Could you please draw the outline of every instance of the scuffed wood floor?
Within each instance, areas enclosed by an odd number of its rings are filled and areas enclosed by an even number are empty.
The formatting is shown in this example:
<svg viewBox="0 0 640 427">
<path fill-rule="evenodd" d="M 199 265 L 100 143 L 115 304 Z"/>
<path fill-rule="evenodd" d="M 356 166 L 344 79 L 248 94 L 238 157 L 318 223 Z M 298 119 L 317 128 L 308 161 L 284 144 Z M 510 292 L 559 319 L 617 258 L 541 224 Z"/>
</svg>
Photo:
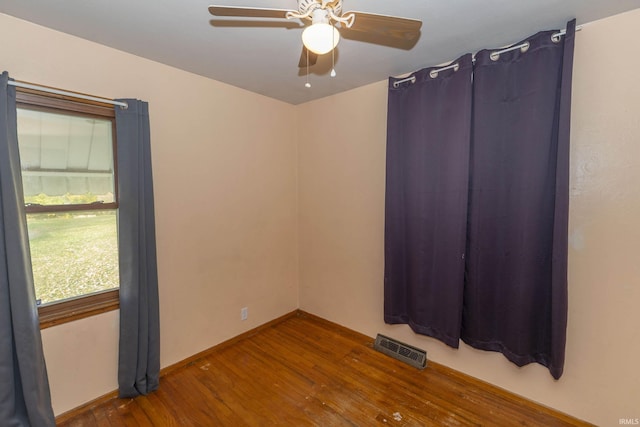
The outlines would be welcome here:
<svg viewBox="0 0 640 427">
<path fill-rule="evenodd" d="M 589 425 L 432 362 L 422 372 L 373 350 L 371 338 L 299 311 L 281 321 L 211 350 L 205 356 L 162 376 L 159 390 L 147 396 L 130 399 L 112 399 L 62 416 L 58 426 L 336 426 L 364 426 L 387 425 L 410 426 L 512 426 L 516 425 L 539 426 Z"/>
</svg>

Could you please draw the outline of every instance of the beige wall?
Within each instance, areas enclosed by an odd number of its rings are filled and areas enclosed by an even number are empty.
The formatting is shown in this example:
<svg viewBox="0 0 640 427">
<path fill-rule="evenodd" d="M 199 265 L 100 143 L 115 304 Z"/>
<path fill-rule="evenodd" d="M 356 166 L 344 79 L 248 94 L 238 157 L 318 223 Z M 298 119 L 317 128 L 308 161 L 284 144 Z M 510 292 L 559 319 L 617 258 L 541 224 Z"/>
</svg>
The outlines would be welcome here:
<svg viewBox="0 0 640 427">
<path fill-rule="evenodd" d="M 416 335 L 407 326 L 390 326 L 383 323 L 383 242 L 386 118 L 386 81 L 299 106 L 299 118 L 321 116 L 333 126 L 325 132 L 311 133 L 301 140 L 299 149 L 300 253 L 300 305 L 303 309 L 369 335 L 384 333 L 427 350 L 429 358 L 532 399 L 603 426 L 618 425 L 619 418 L 640 418 L 640 257 L 637 245 L 640 240 L 640 62 L 640 9 L 588 25 L 577 36 L 574 72 L 574 95 L 572 123 L 572 144 L 569 276 L 570 303 L 565 375 L 555 382 L 546 369 L 537 365 L 518 368 L 496 353 L 478 351 L 464 345 L 456 351 L 436 340 Z"/>
<path fill-rule="evenodd" d="M 500 355 L 465 347 L 453 350 L 435 340 L 413 334 L 406 326 L 386 326 L 382 320 L 383 228 L 386 119 L 386 81 L 295 107 L 0 14 L 0 38 L 12 41 L 0 45 L 0 67 L 18 79 L 109 97 L 136 97 L 150 102 L 155 187 L 162 328 L 162 366 L 166 366 L 299 307 L 374 337 L 379 331 L 428 350 L 429 358 L 600 425 L 618 425 L 618 418 L 640 418 L 640 370 L 636 368 L 640 345 L 640 260 L 633 244 L 640 239 L 640 87 L 635 70 L 640 69 L 640 42 L 633 32 L 640 24 L 640 10 L 590 24 L 577 37 L 574 83 L 569 324 L 566 369 L 562 380 L 555 382 L 542 366 L 515 367 Z M 43 337 L 55 411 L 59 414 L 116 388 L 118 311 L 43 330 Z M 319 114 L 332 124 L 331 132 L 305 133 L 302 139 L 288 125 Z M 239 321 L 239 308 L 249 306 L 249 321 Z"/>
<path fill-rule="evenodd" d="M 296 114 L 293 106 L 0 14 L 0 39 L 11 42 L 0 43 L 0 66 L 16 79 L 108 97 L 132 97 L 149 101 L 155 186 L 161 321 L 161 364 L 167 366 L 297 308 L 297 134 L 289 128 Z M 43 338 L 55 413 L 60 413 L 116 389 L 118 315 L 117 311 L 43 330 Z M 249 320 L 240 322 L 240 307 L 249 307 Z"/>
</svg>

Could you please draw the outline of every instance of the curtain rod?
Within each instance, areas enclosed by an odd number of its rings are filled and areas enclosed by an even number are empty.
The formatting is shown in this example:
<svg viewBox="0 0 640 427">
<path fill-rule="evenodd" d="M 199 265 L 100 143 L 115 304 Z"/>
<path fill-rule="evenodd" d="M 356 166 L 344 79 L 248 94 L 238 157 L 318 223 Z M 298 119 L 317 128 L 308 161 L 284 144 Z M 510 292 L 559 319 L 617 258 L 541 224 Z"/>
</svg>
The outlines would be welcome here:
<svg viewBox="0 0 640 427">
<path fill-rule="evenodd" d="M 525 53 L 531 44 L 527 41 L 524 43 L 506 48 L 501 50 L 495 51 L 490 54 L 490 58 L 494 61 L 498 59 L 499 55 L 513 50 L 520 49 Z M 457 62 L 452 64 L 436 69 L 430 71 L 430 78 L 437 78 L 439 72 L 454 68 L 456 72 L 460 65 Z M 410 81 L 415 84 L 416 78 L 415 76 L 411 76 L 397 81 L 393 83 L 394 88 L 396 88 L 401 84 Z M 562 36 L 566 35 L 566 29 L 563 29 L 551 35 L 551 39 L 557 42 Z M 583 25 L 577 25 L 574 31 L 579 31 L 583 29 Z M 475 53 L 473 56 L 473 62 L 475 62 Z"/>
<path fill-rule="evenodd" d="M 125 109 L 129 108 L 126 102 L 117 101 L 110 99 L 92 96 L 58 89 L 13 80 L 9 80 L 7 84 L 17 87 L 28 89 L 36 90 L 49 93 L 81 99 L 116 105 Z"/>
</svg>

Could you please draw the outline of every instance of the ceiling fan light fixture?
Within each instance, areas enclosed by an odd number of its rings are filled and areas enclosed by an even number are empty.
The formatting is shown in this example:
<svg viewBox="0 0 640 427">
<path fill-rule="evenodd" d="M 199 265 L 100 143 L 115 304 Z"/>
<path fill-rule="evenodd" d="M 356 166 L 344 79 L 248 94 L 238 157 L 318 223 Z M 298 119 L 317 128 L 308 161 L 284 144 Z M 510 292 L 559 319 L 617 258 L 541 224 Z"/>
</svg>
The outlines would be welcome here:
<svg viewBox="0 0 640 427">
<path fill-rule="evenodd" d="M 304 30 L 302 34 L 302 40 L 305 47 L 312 52 L 321 55 L 329 52 L 337 46 L 340 36 L 338 30 L 332 25 L 322 22 L 320 23 L 315 23 Z"/>
</svg>

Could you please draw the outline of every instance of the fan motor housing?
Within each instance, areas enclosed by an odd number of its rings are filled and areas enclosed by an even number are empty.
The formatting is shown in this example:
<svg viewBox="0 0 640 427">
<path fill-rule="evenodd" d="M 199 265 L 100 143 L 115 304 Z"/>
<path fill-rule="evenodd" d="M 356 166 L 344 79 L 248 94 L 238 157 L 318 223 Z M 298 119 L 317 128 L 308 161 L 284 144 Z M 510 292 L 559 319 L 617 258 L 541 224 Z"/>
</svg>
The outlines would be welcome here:
<svg viewBox="0 0 640 427">
<path fill-rule="evenodd" d="M 298 0 L 298 10 L 300 14 L 304 14 L 311 10 L 319 8 L 325 9 L 330 7 L 335 15 L 340 16 L 342 12 L 342 0 L 335 0 L 331 1 L 323 0 Z"/>
</svg>

